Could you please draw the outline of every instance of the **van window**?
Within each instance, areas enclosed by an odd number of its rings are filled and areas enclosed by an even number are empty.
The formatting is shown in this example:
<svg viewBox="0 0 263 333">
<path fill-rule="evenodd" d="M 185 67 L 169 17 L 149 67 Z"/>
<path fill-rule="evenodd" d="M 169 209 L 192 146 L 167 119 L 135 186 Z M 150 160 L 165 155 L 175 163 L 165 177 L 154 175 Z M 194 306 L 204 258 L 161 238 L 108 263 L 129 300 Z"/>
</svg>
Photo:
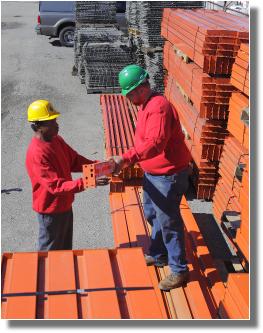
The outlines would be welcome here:
<svg viewBox="0 0 263 333">
<path fill-rule="evenodd" d="M 75 1 L 40 1 L 39 4 L 39 11 L 42 12 L 73 12 L 75 3 Z"/>
</svg>

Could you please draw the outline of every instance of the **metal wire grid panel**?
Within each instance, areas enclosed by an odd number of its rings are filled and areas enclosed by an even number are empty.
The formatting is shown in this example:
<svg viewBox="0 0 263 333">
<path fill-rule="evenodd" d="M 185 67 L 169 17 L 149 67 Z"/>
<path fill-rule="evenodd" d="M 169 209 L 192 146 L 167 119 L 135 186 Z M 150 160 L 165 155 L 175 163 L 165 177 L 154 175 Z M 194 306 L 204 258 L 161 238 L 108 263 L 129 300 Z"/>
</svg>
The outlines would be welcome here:
<svg viewBox="0 0 263 333">
<path fill-rule="evenodd" d="M 164 8 L 197 8 L 204 7 L 204 1 L 132 1 L 127 3 L 126 18 L 130 29 L 135 29 L 139 35 L 143 42 L 144 46 L 154 47 L 158 46 L 162 46 L 164 41 L 161 35 L 161 28 L 162 12 Z"/>
<path fill-rule="evenodd" d="M 163 76 L 164 78 L 163 58 L 163 53 L 161 52 L 156 52 L 154 53 L 145 55 L 145 64 L 150 77 L 149 81 L 151 85 L 151 88 L 161 93 L 165 92 L 164 91 L 164 83 Z"/>
<path fill-rule="evenodd" d="M 132 58 L 131 49 L 125 44 L 121 44 L 119 41 L 114 43 L 85 43 L 83 47 L 82 53 L 83 57 L 83 64 L 85 72 L 85 82 L 88 93 L 93 92 L 120 92 L 120 89 L 118 79 L 118 74 L 124 67 L 133 62 Z"/>
<path fill-rule="evenodd" d="M 116 2 L 114 1 L 76 1 L 75 11 L 76 17 L 76 22 L 79 23 L 87 23 L 91 24 L 98 23 L 116 23 Z"/>
<path fill-rule="evenodd" d="M 85 61 L 84 63 L 85 73 L 85 82 L 87 93 L 100 93 L 104 92 L 109 93 L 119 93 L 121 90 L 119 86 L 118 79 L 118 74 L 124 66 L 121 64 L 110 64 L 106 65 L 102 62 L 100 63 L 96 63 L 96 67 L 94 64 L 90 64 Z"/>
<path fill-rule="evenodd" d="M 81 59 L 82 54 L 82 50 L 85 43 L 104 42 L 114 42 L 121 39 L 123 34 L 121 31 L 120 31 L 115 27 L 82 27 L 84 26 L 76 28 L 74 39 L 74 60 L 76 68 L 78 68 L 78 64 Z"/>
<path fill-rule="evenodd" d="M 131 52 L 130 48 L 126 45 L 119 42 L 114 43 L 85 43 L 83 47 L 83 58 L 89 63 L 94 63 L 101 62 L 105 63 L 105 65 L 109 64 L 113 64 L 117 62 L 121 64 L 131 63 Z"/>
</svg>

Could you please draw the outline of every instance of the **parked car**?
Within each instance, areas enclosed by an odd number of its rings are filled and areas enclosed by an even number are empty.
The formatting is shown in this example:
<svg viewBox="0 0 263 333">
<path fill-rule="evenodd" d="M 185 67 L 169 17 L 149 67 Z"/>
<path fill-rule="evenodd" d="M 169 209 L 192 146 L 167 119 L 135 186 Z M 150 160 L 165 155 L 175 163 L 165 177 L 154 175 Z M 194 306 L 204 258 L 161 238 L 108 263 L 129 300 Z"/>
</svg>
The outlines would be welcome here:
<svg viewBox="0 0 263 333">
<path fill-rule="evenodd" d="M 116 4 L 116 12 L 119 13 L 125 13 L 126 9 L 126 1 L 117 1 Z"/>
<path fill-rule="evenodd" d="M 74 44 L 75 17 L 74 13 L 75 1 L 39 1 L 39 8 L 38 23 L 35 29 L 38 35 L 39 34 L 54 37 L 59 37 L 61 45 L 66 46 L 73 46 Z"/>
<path fill-rule="evenodd" d="M 73 46 L 74 44 L 75 17 L 74 11 L 75 7 L 75 1 L 39 1 L 39 8 L 38 23 L 35 29 L 38 34 L 54 37 L 59 37 L 61 45 L 66 46 Z M 126 1 L 116 1 L 116 12 L 124 15 L 126 8 Z M 121 18 L 117 17 L 118 21 Z"/>
</svg>

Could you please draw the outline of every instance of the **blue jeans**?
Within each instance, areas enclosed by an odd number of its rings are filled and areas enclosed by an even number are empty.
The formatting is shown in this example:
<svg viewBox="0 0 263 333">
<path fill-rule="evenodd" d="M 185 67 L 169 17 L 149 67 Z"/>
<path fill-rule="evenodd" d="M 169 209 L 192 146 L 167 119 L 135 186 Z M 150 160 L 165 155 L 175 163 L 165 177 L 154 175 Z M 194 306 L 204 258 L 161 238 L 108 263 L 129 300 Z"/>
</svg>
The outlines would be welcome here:
<svg viewBox="0 0 263 333">
<path fill-rule="evenodd" d="M 184 229 L 184 225 L 179 208 L 182 197 L 187 190 L 189 183 L 189 173 L 188 168 L 178 173 L 171 175 L 166 175 L 158 176 L 145 173 L 144 177 L 143 192 L 143 205 L 145 217 L 152 227 L 151 242 L 149 250 L 149 254 L 156 259 L 164 259 L 168 257 L 168 263 L 173 273 L 178 274 L 188 270 L 185 251 Z"/>
<path fill-rule="evenodd" d="M 39 224 L 38 251 L 61 250 L 72 250 L 73 228 L 73 214 L 72 209 L 66 212 L 54 214 L 45 214 L 37 213 Z"/>
</svg>

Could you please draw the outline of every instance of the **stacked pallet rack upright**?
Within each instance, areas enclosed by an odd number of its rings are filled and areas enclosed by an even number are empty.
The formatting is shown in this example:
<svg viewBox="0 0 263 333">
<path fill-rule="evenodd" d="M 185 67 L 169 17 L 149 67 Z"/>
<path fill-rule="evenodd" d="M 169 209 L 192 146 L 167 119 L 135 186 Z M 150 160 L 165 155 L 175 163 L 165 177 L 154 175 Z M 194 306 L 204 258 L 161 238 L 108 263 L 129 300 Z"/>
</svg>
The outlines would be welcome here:
<svg viewBox="0 0 263 333">
<path fill-rule="evenodd" d="M 243 42 L 248 42 L 248 19 L 240 18 L 222 11 L 169 9 L 164 9 L 162 24 L 162 35 L 166 40 L 164 48 L 164 65 L 168 72 L 165 94 L 178 111 L 186 136 L 186 141 L 193 158 L 193 182 L 196 188 L 198 198 L 211 200 L 219 177 L 218 170 L 219 161 L 225 139 L 227 135 L 227 122 L 229 111 L 229 103 L 232 92 L 236 89 L 230 82 L 230 76 L 232 68 L 239 46 Z"/>
<path fill-rule="evenodd" d="M 245 94 L 248 90 L 248 56 L 247 52 L 249 39 L 248 18 L 232 15 L 223 11 L 201 10 L 190 11 L 175 9 L 164 9 L 162 24 L 162 34 L 166 39 L 164 50 L 164 65 L 168 72 L 168 76 L 166 80 L 165 94 L 177 110 L 186 135 L 186 141 L 193 158 L 193 180 L 197 193 L 197 198 L 212 200 L 214 215 L 218 222 L 234 228 L 240 227 L 241 200 L 244 204 L 243 213 L 243 226 L 237 231 L 237 235 L 234 241 L 246 256 L 248 252 L 248 136 L 248 100 Z M 233 318 L 237 317 L 249 316 L 248 275 L 229 274 L 224 298 L 220 305 L 220 316 Z M 242 300 L 243 308 L 237 303 Z"/>
<path fill-rule="evenodd" d="M 220 160 L 219 169 L 220 179 L 217 185 L 213 200 L 213 207 L 214 215 L 217 221 L 223 228 L 234 248 L 243 268 L 243 272 L 230 274 L 228 278 L 225 298 L 222 304 L 221 310 L 224 315 L 230 315 L 233 300 L 237 298 L 236 292 L 242 290 L 242 295 L 247 295 L 249 294 L 249 260 L 250 230 L 249 207 L 249 101 L 249 43 L 241 43 L 231 73 L 231 83 L 236 89 L 232 94 L 230 99 L 228 123 L 227 127 L 229 134 L 225 142 Z M 249 304 L 247 296 L 244 308 L 248 310 Z"/>
</svg>

